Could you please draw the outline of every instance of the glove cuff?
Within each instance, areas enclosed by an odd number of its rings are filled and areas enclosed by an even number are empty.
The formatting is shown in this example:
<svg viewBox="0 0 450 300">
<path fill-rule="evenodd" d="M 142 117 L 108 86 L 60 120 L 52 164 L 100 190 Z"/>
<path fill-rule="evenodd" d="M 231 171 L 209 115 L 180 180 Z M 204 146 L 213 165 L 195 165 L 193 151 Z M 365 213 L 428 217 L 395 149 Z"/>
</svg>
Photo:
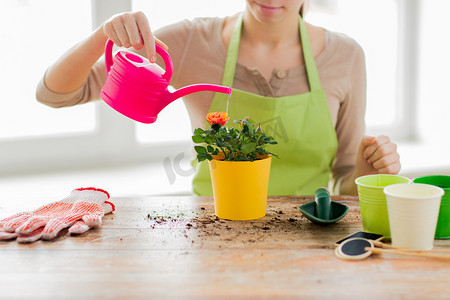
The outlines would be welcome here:
<svg viewBox="0 0 450 300">
<path fill-rule="evenodd" d="M 87 187 L 85 188 L 78 188 L 74 190 L 79 191 L 90 190 L 99 191 L 105 193 L 107 196 L 109 200 L 110 198 L 110 196 L 108 192 L 102 189 L 97 188 L 93 187 Z"/>
<path fill-rule="evenodd" d="M 106 201 L 104 202 L 108 204 L 112 207 L 112 211 L 111 212 L 115 211 L 115 206 L 112 202 L 108 201 Z"/>
</svg>

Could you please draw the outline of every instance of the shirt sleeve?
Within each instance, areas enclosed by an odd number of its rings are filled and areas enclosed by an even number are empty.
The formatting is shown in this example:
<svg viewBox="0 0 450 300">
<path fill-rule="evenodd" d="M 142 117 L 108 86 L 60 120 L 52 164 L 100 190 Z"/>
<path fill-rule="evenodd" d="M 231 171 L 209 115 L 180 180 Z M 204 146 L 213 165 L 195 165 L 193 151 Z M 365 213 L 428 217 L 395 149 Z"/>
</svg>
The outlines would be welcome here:
<svg viewBox="0 0 450 300">
<path fill-rule="evenodd" d="M 45 74 L 38 83 L 36 90 L 36 98 L 39 102 L 54 108 L 66 107 L 89 102 L 90 101 L 100 99 L 100 92 L 106 80 L 106 73 L 104 60 L 102 57 L 92 68 L 85 83 L 76 90 L 69 93 L 57 93 L 49 89 L 45 83 Z"/>
<path fill-rule="evenodd" d="M 336 123 L 336 131 L 338 142 L 338 147 L 336 157 L 332 169 L 335 184 L 334 189 L 335 193 L 339 193 L 339 188 L 343 178 L 351 174 L 354 170 L 356 162 L 356 157 L 360 142 L 364 134 L 365 130 L 366 90 L 366 72 L 364 52 L 360 46 L 353 42 L 352 50 L 348 55 L 353 58 L 348 66 L 347 86 L 343 101 L 341 102 Z"/>
</svg>

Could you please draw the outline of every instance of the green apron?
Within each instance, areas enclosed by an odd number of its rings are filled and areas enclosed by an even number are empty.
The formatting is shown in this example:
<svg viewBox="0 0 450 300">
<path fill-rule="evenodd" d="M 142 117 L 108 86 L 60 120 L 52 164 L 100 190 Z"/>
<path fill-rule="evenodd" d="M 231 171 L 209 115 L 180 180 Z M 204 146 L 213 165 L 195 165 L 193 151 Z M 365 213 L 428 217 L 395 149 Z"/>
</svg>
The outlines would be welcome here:
<svg viewBox="0 0 450 300">
<path fill-rule="evenodd" d="M 258 95 L 233 88 L 231 97 L 228 104 L 228 113 L 232 120 L 248 117 L 261 124 L 263 131 L 268 135 L 272 135 L 278 143 L 267 148 L 271 152 L 277 154 L 279 158 L 273 157 L 268 190 L 268 195 L 312 195 L 318 187 L 328 187 L 330 176 L 331 166 L 337 150 L 337 138 L 326 99 L 325 93 L 321 86 L 317 69 L 312 53 L 306 28 L 302 19 L 299 19 L 300 35 L 307 74 L 311 92 L 301 94 L 276 98 Z M 234 27 L 229 45 L 223 77 L 222 85 L 227 86 L 233 85 L 242 25 L 242 15 Z M 213 196 L 212 187 L 208 163 L 204 161 L 197 165 L 197 172 L 193 180 L 193 191 L 198 195 Z M 227 111 L 227 99 L 222 95 L 216 94 L 209 110 L 211 112 Z"/>
</svg>

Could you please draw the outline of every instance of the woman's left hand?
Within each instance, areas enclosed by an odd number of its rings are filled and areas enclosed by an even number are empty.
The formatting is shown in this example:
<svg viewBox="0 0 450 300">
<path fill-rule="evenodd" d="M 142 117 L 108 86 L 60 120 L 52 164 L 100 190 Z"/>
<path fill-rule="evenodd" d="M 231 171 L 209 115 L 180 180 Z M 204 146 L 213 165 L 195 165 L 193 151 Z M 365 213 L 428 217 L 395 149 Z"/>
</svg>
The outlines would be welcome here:
<svg viewBox="0 0 450 300">
<path fill-rule="evenodd" d="M 339 190 L 339 194 L 353 195 L 357 195 L 357 188 L 355 183 L 355 179 L 361 176 L 373 174 L 398 174 L 401 167 L 396 144 L 392 143 L 387 136 L 380 136 L 376 137 L 370 136 L 364 136 L 361 140 L 357 155 L 355 168 L 354 172 L 342 180 Z"/>
<path fill-rule="evenodd" d="M 400 160 L 397 151 L 397 145 L 390 141 L 389 137 L 385 136 L 380 136 L 376 137 L 370 136 L 364 136 L 360 143 L 357 156 L 355 173 L 359 176 L 374 174 L 398 174 L 401 168 Z"/>
</svg>

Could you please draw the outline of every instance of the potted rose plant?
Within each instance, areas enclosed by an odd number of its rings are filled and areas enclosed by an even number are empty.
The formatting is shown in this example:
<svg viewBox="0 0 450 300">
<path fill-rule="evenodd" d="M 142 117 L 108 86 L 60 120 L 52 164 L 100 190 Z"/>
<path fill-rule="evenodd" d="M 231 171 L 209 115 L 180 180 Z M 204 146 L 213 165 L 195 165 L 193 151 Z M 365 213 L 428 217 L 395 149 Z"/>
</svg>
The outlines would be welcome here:
<svg viewBox="0 0 450 300">
<path fill-rule="evenodd" d="M 214 112 L 208 114 L 206 118 L 210 125 L 209 129 L 196 128 L 192 137 L 193 142 L 199 144 L 195 146 L 198 162 L 208 160 L 213 188 L 216 215 L 220 218 L 234 220 L 247 220 L 260 218 L 266 215 L 267 196 L 271 159 L 275 155 L 268 150 L 266 146 L 277 144 L 273 137 L 267 135 L 263 132 L 260 124 L 248 118 L 233 121 L 233 125 L 229 127 L 225 126 L 229 119 L 226 112 Z"/>
</svg>

